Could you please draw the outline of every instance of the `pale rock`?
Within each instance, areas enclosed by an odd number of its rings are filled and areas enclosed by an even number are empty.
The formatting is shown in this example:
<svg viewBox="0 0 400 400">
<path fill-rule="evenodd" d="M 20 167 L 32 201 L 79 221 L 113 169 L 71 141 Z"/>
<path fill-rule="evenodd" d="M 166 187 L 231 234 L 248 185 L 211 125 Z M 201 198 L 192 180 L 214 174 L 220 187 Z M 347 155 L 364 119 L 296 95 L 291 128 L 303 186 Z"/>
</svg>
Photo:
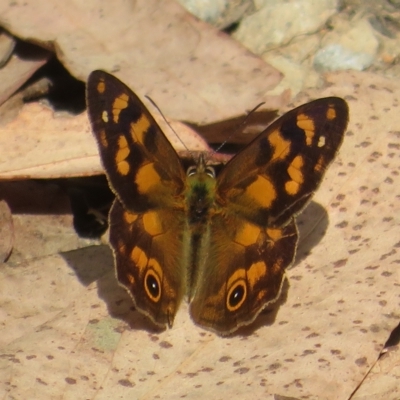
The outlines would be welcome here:
<svg viewBox="0 0 400 400">
<path fill-rule="evenodd" d="M 273 94 L 277 94 L 288 89 L 291 91 L 291 96 L 294 97 L 306 87 L 314 87 L 319 85 L 320 79 L 319 75 L 308 65 L 305 63 L 301 64 L 277 54 L 267 53 L 263 56 L 263 59 L 285 75 L 277 87 L 272 91 L 268 93 Z"/>
<path fill-rule="evenodd" d="M 200 19 L 220 29 L 222 29 L 241 19 L 245 13 L 248 13 L 254 10 L 253 0 L 179 0 L 177 1 L 191 13 Z"/>
<path fill-rule="evenodd" d="M 337 0 L 288 0 L 279 2 L 268 0 L 264 0 L 261 5 L 264 7 L 250 16 L 244 18 L 234 35 L 235 38 L 254 53 L 259 54 L 287 43 L 295 37 L 315 32 L 319 29 L 326 23 L 327 19 L 337 12 Z"/>
<path fill-rule="evenodd" d="M 357 70 L 363 70 L 369 67 L 374 61 L 378 51 L 379 42 L 370 23 L 365 19 L 361 19 L 355 22 L 350 22 L 347 23 L 328 33 L 323 40 L 323 46 L 316 54 L 314 60 L 314 66 L 319 71 L 329 71 L 350 69 Z"/>
</svg>

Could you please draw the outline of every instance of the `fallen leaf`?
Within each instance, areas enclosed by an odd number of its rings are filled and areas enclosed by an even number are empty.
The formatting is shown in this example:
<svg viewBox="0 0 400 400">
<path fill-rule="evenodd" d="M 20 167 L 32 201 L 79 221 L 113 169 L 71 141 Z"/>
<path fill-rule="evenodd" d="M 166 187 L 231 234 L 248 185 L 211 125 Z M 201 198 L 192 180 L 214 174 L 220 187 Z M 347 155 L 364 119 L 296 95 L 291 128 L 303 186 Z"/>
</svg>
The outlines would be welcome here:
<svg viewBox="0 0 400 400">
<path fill-rule="evenodd" d="M 263 101 L 268 109 L 278 109 L 283 105 L 282 96 L 268 96 L 268 92 L 276 86 L 281 78 L 280 73 L 244 48 L 233 39 L 194 17 L 175 1 L 139 0 L 132 2 L 121 0 L 110 2 L 94 0 L 88 2 L 67 4 L 56 1 L 43 0 L 25 4 L 16 3 L 11 6 L 6 3 L 0 5 L 0 25 L 7 26 L 8 30 L 20 38 L 40 43 L 49 48 L 54 48 L 60 61 L 77 78 L 85 81 L 89 73 L 96 69 L 104 69 L 115 74 L 143 98 L 145 94 L 154 99 L 167 116 L 172 119 L 203 124 L 241 114 L 246 107 L 251 108 Z M 49 19 L 49 14 L 58 17 Z"/>
<path fill-rule="evenodd" d="M 390 333 L 399 322 L 399 234 L 400 214 L 398 209 L 400 152 L 399 117 L 397 107 L 400 84 L 371 74 L 347 72 L 328 76 L 329 87 L 306 93 L 305 98 L 338 95 L 347 99 L 350 107 L 350 126 L 341 149 L 309 208 L 297 218 L 302 231 L 296 264 L 287 272 L 290 286 L 277 311 L 261 315 L 254 325 L 229 338 L 222 338 L 196 327 L 191 321 L 184 303 L 171 330 L 159 332 L 145 318 L 133 310 L 130 298 L 114 279 L 111 250 L 104 246 L 79 249 L 22 262 L 16 268 L 4 264 L 0 269 L 0 301 L 2 333 L 0 380 L 4 398 L 10 391 L 15 398 L 160 398 L 164 399 L 189 398 L 316 398 L 321 399 L 348 398 L 363 382 L 378 358 Z M 396 381 L 395 369 L 390 368 L 391 389 Z"/>
<path fill-rule="evenodd" d="M 14 229 L 11 211 L 6 201 L 2 200 L 0 202 L 0 239 L 1 237 L 0 246 L 0 262 L 3 262 L 7 260 L 11 252 L 13 247 L 14 237 Z"/>
</svg>

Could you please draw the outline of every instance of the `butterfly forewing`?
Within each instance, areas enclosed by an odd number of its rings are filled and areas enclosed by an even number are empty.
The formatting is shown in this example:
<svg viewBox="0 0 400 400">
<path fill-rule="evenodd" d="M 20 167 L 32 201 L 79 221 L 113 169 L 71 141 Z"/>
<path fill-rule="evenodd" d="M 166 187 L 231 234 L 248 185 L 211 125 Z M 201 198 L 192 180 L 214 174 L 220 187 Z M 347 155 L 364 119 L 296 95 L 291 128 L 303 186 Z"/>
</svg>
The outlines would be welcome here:
<svg viewBox="0 0 400 400">
<path fill-rule="evenodd" d="M 343 99 L 332 97 L 316 100 L 293 109 L 273 123 L 250 144 L 227 164 L 218 177 L 218 195 L 223 203 L 227 203 L 247 219 L 264 226 L 281 226 L 302 209 L 319 185 L 325 172 L 335 155 L 342 142 L 348 119 L 348 106 Z"/>
<path fill-rule="evenodd" d="M 90 74 L 87 85 L 87 101 L 89 117 L 96 137 L 102 161 L 110 183 L 116 195 L 126 208 L 135 211 L 141 211 L 160 206 L 173 205 L 175 196 L 183 192 L 184 186 L 185 174 L 177 154 L 149 112 L 137 96 L 124 84 L 113 76 L 102 71 L 95 71 Z"/>
</svg>

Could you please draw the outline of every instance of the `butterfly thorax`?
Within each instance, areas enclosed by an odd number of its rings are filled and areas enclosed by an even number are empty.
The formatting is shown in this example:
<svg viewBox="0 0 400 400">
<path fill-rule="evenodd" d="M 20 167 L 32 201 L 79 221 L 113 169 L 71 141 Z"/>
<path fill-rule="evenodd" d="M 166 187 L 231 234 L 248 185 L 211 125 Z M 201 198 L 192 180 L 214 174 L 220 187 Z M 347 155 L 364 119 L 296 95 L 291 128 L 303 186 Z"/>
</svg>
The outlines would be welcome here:
<svg viewBox="0 0 400 400">
<path fill-rule="evenodd" d="M 216 182 L 214 169 L 211 167 L 206 165 L 202 156 L 201 156 L 196 166 L 190 167 L 187 172 L 187 184 L 185 197 L 186 199 L 186 208 L 188 225 L 194 236 L 196 234 L 201 235 L 211 216 L 214 210 L 215 200 L 215 190 Z"/>
<path fill-rule="evenodd" d="M 187 177 L 185 198 L 186 202 L 186 238 L 185 242 L 189 244 L 190 251 L 188 269 L 188 277 L 187 294 L 189 301 L 193 295 L 194 288 L 194 284 L 197 280 L 198 272 L 203 262 L 206 262 L 207 258 L 206 250 L 208 246 L 210 227 L 211 223 L 216 211 L 216 182 L 214 169 L 206 164 L 203 157 L 201 156 L 196 166 L 189 167 L 187 171 Z"/>
</svg>

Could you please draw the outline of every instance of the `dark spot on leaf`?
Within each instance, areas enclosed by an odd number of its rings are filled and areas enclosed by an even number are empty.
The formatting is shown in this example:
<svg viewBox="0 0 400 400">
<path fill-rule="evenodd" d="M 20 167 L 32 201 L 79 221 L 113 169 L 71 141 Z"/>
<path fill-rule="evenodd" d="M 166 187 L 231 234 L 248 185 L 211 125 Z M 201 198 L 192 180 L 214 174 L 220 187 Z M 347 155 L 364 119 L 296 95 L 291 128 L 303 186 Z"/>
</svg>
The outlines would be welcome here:
<svg viewBox="0 0 400 400">
<path fill-rule="evenodd" d="M 134 387 L 135 385 L 136 384 L 132 382 L 127 379 L 122 379 L 118 380 L 118 382 L 121 386 L 128 387 Z"/>
<path fill-rule="evenodd" d="M 367 359 L 366 357 L 362 357 L 355 360 L 356 365 L 361 366 L 359 367 L 366 365 L 367 363 Z"/>
<path fill-rule="evenodd" d="M 72 384 L 70 385 L 75 384 L 77 383 L 76 379 L 70 377 L 66 377 L 65 380 L 67 384 Z"/>
<path fill-rule="evenodd" d="M 278 362 L 277 362 L 270 364 L 271 365 L 267 368 L 270 370 L 276 370 L 280 368 L 281 366 L 282 365 Z"/>
<path fill-rule="evenodd" d="M 371 330 L 369 331 L 376 333 L 380 332 L 381 329 L 380 328 L 377 324 L 372 324 L 369 329 Z"/>
<path fill-rule="evenodd" d="M 333 263 L 334 267 L 335 268 L 339 268 L 345 266 L 347 263 L 347 259 L 341 259 L 339 260 L 338 260 Z"/>
<path fill-rule="evenodd" d="M 234 370 L 234 372 L 240 374 L 244 374 L 248 372 L 249 372 L 249 368 L 244 367 Z"/>
</svg>

